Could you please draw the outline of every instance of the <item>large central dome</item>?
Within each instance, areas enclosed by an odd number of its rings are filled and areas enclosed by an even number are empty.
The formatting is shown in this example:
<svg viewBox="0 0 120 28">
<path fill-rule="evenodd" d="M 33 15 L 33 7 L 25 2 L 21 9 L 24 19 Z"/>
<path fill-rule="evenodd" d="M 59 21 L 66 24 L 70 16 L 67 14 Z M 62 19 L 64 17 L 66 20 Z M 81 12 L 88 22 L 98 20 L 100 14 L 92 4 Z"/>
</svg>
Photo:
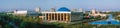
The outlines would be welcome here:
<svg viewBox="0 0 120 28">
<path fill-rule="evenodd" d="M 62 7 L 57 10 L 58 11 L 70 12 L 70 10 L 69 9 L 65 7 Z"/>
</svg>

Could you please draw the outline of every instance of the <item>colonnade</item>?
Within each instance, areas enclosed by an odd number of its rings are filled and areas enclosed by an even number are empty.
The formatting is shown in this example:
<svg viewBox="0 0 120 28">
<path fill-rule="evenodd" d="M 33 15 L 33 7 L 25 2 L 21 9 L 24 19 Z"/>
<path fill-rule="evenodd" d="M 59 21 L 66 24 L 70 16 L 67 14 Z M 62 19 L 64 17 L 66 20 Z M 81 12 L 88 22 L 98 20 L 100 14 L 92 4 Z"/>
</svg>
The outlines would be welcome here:
<svg viewBox="0 0 120 28">
<path fill-rule="evenodd" d="M 59 21 L 70 21 L 70 14 L 68 13 L 45 13 L 46 18 L 45 16 L 46 20 L 50 21 L 54 20 Z"/>
</svg>

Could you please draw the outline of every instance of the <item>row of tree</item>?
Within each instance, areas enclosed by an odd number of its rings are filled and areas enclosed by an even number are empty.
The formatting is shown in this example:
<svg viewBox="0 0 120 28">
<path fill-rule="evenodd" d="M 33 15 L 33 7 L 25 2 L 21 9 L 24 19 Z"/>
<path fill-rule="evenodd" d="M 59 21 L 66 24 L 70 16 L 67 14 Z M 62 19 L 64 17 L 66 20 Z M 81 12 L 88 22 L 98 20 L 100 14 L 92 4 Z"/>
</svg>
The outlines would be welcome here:
<svg viewBox="0 0 120 28">
<path fill-rule="evenodd" d="M 0 22 L 1 28 L 62 28 L 60 27 L 55 25 L 45 24 L 36 23 L 40 21 L 36 21 L 34 20 L 39 20 L 37 19 L 32 20 L 34 19 L 30 17 L 21 17 L 23 16 L 19 17 L 15 16 L 6 14 L 7 13 L 0 13 Z M 35 22 L 35 23 L 34 24 L 34 22 Z"/>
</svg>

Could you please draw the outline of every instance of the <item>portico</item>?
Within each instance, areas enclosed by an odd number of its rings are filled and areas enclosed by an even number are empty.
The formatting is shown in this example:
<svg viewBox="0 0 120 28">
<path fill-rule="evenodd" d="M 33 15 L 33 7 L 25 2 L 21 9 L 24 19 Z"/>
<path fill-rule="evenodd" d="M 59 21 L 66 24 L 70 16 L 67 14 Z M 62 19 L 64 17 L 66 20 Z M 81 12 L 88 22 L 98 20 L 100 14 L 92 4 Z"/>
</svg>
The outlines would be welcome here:
<svg viewBox="0 0 120 28">
<path fill-rule="evenodd" d="M 58 21 L 59 22 L 69 22 L 71 18 L 71 12 L 43 12 L 43 13 L 45 17 L 44 17 L 46 21 L 50 21 L 54 22 Z"/>
</svg>

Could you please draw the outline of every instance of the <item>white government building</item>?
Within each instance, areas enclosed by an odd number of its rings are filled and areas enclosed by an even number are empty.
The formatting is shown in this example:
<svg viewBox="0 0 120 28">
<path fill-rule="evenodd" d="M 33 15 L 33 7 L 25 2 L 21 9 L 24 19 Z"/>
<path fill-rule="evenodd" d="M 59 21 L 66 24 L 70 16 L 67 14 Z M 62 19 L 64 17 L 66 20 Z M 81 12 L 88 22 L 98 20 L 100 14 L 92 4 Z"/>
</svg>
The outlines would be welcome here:
<svg viewBox="0 0 120 28">
<path fill-rule="evenodd" d="M 57 11 L 48 12 L 44 11 L 46 12 L 40 12 L 43 14 L 41 15 L 45 17 L 42 19 L 46 22 L 62 22 L 66 23 L 79 21 L 82 19 L 83 19 L 83 12 L 71 12 L 71 10 L 69 10 L 69 9 L 65 7 L 62 7 L 56 10 Z"/>
</svg>

